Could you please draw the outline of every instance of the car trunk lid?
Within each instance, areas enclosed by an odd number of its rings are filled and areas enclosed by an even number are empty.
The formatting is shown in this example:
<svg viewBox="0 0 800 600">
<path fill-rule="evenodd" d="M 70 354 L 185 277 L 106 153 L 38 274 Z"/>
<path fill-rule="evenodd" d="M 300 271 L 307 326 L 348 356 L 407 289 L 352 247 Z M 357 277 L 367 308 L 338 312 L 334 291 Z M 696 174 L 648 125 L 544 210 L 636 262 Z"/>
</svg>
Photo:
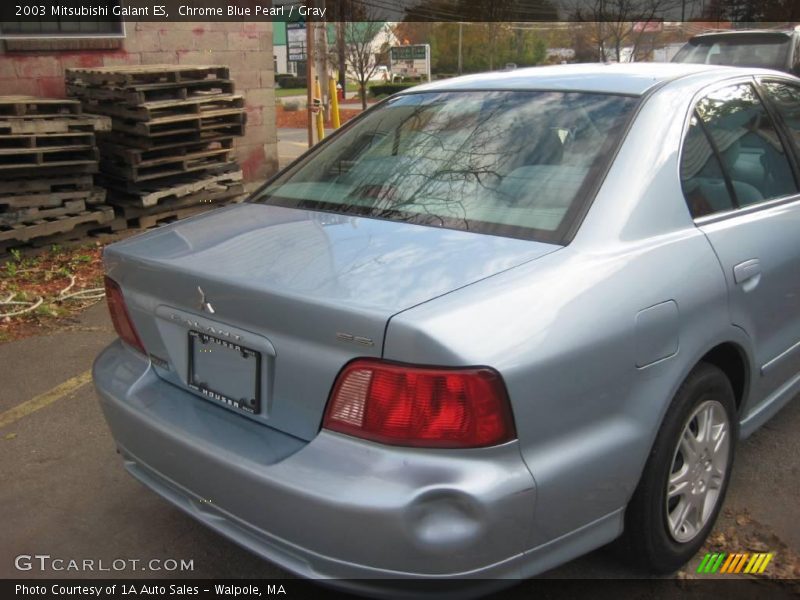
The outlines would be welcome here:
<svg viewBox="0 0 800 600">
<path fill-rule="evenodd" d="M 176 223 L 107 247 L 105 255 L 107 274 L 120 284 L 132 319 L 159 375 L 176 385 L 299 438 L 311 439 L 318 431 L 328 396 L 338 371 L 353 357 L 381 357 L 385 327 L 394 314 L 560 248 L 550 244 L 374 219 L 253 204 L 242 204 Z M 257 406 L 237 408 L 226 401 L 244 392 L 236 381 L 255 377 L 253 368 L 236 356 L 252 351 L 258 358 Z M 192 387 L 190 373 L 202 368 L 209 379 L 207 390 Z"/>
</svg>

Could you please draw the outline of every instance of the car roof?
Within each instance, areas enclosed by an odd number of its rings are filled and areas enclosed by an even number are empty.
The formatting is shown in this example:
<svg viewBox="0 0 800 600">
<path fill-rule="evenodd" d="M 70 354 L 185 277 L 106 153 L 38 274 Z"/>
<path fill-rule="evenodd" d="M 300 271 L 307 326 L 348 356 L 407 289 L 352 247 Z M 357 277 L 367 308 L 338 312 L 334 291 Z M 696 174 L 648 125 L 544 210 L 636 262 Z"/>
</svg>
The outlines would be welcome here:
<svg viewBox="0 0 800 600">
<path fill-rule="evenodd" d="M 584 63 L 528 68 L 463 76 L 413 87 L 410 92 L 433 91 L 480 90 L 544 90 L 577 91 L 634 95 L 642 95 L 655 86 L 686 76 L 707 73 L 709 82 L 717 78 L 722 71 L 732 76 L 739 72 L 743 74 L 757 74 L 764 70 L 686 63 Z"/>
</svg>

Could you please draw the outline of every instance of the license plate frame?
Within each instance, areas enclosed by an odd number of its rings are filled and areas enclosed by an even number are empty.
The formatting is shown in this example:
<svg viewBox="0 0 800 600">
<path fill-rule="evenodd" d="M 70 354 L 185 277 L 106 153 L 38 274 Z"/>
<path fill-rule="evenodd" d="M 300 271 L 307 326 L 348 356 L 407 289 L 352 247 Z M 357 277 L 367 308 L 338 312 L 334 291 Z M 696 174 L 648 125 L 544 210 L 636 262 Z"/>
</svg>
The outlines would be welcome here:
<svg viewBox="0 0 800 600">
<path fill-rule="evenodd" d="M 192 330 L 188 331 L 188 376 L 187 383 L 188 387 L 208 399 L 228 407 L 250 414 L 259 414 L 261 410 L 261 399 L 262 358 L 260 352 L 251 348 L 202 332 Z M 208 353 L 212 353 L 216 350 L 222 364 L 216 366 L 223 369 L 226 365 L 233 367 L 234 372 L 243 365 L 242 359 L 247 360 L 254 359 L 254 364 L 247 369 L 253 376 L 247 380 L 252 382 L 253 395 L 235 397 L 228 392 L 224 392 L 216 388 L 221 388 L 218 374 L 215 381 L 205 381 L 201 378 L 203 374 L 198 372 L 205 362 L 205 368 L 209 367 L 209 358 L 199 356 L 198 349 L 202 346 L 207 346 Z M 242 355 L 237 364 L 235 357 L 236 353 Z"/>
</svg>

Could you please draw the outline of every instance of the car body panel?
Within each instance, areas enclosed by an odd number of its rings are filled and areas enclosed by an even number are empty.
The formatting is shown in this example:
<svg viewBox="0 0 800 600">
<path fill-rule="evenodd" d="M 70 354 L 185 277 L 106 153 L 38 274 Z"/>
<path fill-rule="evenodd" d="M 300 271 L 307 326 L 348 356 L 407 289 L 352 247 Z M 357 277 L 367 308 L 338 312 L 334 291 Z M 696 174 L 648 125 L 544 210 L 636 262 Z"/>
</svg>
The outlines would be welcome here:
<svg viewBox="0 0 800 600">
<path fill-rule="evenodd" d="M 129 471 L 210 525 L 237 532 L 236 540 L 245 545 L 258 539 L 263 554 L 304 575 L 318 577 L 432 575 L 459 576 L 514 559 L 524 552 L 532 515 L 525 509 L 535 503 L 535 483 L 521 458 L 517 442 L 477 450 L 427 452 L 423 449 L 393 448 L 323 431 L 311 443 L 254 422 L 213 404 L 196 401 L 192 395 L 161 380 L 144 357 L 137 357 L 118 340 L 95 361 L 93 373 L 103 411 Z M 328 570 L 330 562 L 340 570 Z"/>
<path fill-rule="evenodd" d="M 800 280 L 796 256 L 800 256 L 800 197 L 792 202 L 702 225 L 701 229 L 707 236 L 722 264 L 729 292 L 729 301 L 732 322 L 747 331 L 753 342 L 758 373 L 755 397 L 762 402 L 775 390 L 798 372 L 800 365 Z M 738 266 L 758 260 L 751 272 L 739 276 Z M 756 403 L 747 406 L 748 410 L 758 408 Z"/>
</svg>

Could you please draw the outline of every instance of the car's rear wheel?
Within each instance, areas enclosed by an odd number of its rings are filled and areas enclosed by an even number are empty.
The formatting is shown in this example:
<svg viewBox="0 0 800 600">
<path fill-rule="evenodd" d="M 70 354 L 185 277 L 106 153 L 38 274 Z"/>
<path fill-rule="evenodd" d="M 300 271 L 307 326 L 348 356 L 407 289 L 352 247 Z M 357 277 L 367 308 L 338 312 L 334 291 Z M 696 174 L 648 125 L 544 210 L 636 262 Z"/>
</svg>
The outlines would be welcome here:
<svg viewBox="0 0 800 600">
<path fill-rule="evenodd" d="M 714 524 L 723 502 L 731 471 L 738 428 L 734 395 L 730 382 L 720 369 L 711 364 L 701 363 L 689 375 L 678 391 L 665 417 L 644 470 L 641 480 L 627 508 L 623 541 L 632 558 L 651 572 L 666 573 L 675 571 L 692 558 L 702 545 Z"/>
</svg>

